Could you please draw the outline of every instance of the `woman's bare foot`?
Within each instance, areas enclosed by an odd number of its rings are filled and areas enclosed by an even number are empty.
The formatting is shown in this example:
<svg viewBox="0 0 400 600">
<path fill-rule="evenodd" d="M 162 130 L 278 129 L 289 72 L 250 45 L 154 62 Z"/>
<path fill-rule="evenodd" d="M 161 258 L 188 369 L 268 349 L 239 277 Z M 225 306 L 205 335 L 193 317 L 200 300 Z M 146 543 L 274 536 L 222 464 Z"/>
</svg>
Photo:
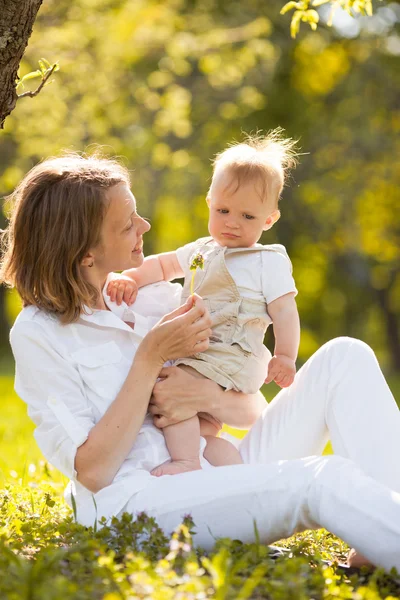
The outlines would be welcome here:
<svg viewBox="0 0 400 600">
<path fill-rule="evenodd" d="M 188 459 L 184 460 L 179 460 L 169 461 L 162 464 L 157 467 L 151 471 L 151 475 L 158 477 L 165 475 L 173 475 L 177 474 L 201 469 L 200 463 L 200 459 Z"/>
<path fill-rule="evenodd" d="M 353 548 L 352 548 L 349 553 L 347 557 L 347 563 L 350 567 L 359 568 L 365 566 L 373 568 L 376 566 L 371 563 L 371 562 Z"/>
</svg>

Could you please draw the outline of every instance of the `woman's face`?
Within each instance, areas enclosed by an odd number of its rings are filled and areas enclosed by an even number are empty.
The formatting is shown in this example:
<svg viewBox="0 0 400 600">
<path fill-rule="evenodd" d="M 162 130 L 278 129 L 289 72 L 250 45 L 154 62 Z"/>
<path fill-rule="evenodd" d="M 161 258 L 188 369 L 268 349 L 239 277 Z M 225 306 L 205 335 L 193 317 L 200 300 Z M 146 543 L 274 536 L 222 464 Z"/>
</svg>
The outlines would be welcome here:
<svg viewBox="0 0 400 600">
<path fill-rule="evenodd" d="M 119 271 L 139 267 L 143 262 L 143 234 L 150 230 L 150 224 L 137 214 L 135 198 L 126 183 L 120 183 L 109 189 L 107 193 L 109 204 L 102 227 L 100 244 L 92 252 L 94 259 L 94 265 L 105 274 L 114 271 Z"/>
</svg>

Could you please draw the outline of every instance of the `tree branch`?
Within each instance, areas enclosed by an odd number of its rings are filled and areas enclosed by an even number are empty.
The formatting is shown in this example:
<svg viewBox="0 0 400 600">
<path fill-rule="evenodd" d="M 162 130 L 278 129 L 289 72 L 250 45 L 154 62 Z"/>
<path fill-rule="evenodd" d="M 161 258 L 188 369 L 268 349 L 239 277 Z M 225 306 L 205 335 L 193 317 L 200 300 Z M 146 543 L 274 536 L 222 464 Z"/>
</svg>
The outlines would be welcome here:
<svg viewBox="0 0 400 600">
<path fill-rule="evenodd" d="M 35 91 L 31 91 L 25 92 L 19 95 L 17 95 L 17 100 L 18 100 L 25 97 L 33 97 L 37 96 L 55 70 L 58 64 L 54 64 L 52 67 L 43 78 L 42 81 L 38 87 Z"/>
</svg>

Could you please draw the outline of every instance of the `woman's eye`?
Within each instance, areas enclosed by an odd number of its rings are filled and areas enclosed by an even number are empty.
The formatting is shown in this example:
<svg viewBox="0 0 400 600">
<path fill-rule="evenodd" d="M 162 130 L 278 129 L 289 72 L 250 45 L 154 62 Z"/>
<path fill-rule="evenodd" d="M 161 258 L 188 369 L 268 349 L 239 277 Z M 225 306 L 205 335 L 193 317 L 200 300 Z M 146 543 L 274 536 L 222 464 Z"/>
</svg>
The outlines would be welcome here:
<svg viewBox="0 0 400 600">
<path fill-rule="evenodd" d="M 251 220 L 255 218 L 254 216 L 247 214 L 244 215 L 246 219 Z"/>
<path fill-rule="evenodd" d="M 125 231 L 130 231 L 133 227 L 133 223 L 131 222 L 127 228 L 126 227 Z"/>
</svg>

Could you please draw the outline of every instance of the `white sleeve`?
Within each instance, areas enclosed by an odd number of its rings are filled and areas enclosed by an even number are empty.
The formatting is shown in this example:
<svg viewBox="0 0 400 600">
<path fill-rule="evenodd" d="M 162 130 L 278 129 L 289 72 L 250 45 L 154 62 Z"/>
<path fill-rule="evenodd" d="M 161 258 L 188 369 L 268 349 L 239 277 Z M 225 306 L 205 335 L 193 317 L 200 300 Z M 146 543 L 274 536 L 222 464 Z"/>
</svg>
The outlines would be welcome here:
<svg viewBox="0 0 400 600">
<path fill-rule="evenodd" d="M 277 251 L 262 251 L 262 287 L 264 298 L 268 304 L 282 296 L 288 293 L 293 293 L 297 296 L 297 291 L 292 274 L 292 266 L 289 257 Z"/>
<path fill-rule="evenodd" d="M 182 269 L 186 274 L 189 269 L 190 260 L 195 251 L 197 243 L 196 242 L 192 242 L 181 247 L 176 250 L 176 255 L 179 263 Z"/>
<path fill-rule="evenodd" d="M 28 406 L 28 414 L 36 425 L 34 436 L 43 454 L 47 460 L 69 478 L 77 477 L 74 465 L 77 448 L 85 442 L 91 429 L 96 422 L 85 397 L 82 381 L 77 370 L 57 350 L 51 342 L 43 328 L 37 323 L 25 321 L 15 324 L 11 331 L 10 340 L 16 364 L 15 391 Z"/>
</svg>

